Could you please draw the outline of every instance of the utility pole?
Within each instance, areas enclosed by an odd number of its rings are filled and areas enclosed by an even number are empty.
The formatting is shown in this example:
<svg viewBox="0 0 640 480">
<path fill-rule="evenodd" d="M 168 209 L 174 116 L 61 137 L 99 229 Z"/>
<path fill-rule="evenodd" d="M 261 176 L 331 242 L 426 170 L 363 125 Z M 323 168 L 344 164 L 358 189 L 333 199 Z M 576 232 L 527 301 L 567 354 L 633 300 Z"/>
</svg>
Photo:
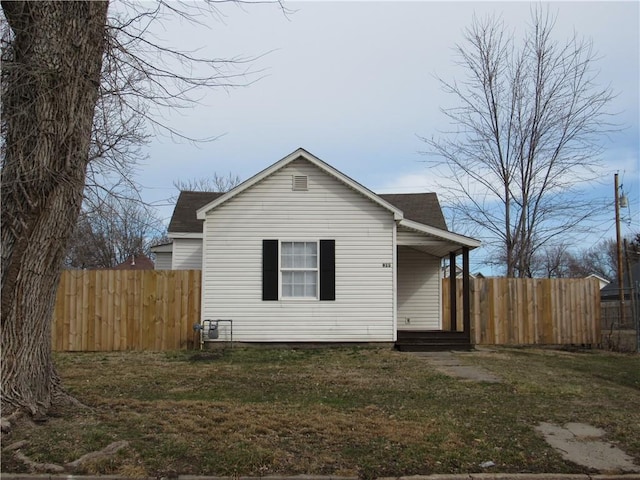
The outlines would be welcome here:
<svg viewBox="0 0 640 480">
<path fill-rule="evenodd" d="M 620 319 L 620 326 L 624 326 L 625 316 L 625 304 L 624 285 L 622 251 L 621 229 L 620 224 L 620 200 L 618 180 L 618 173 L 614 174 L 615 196 L 615 211 L 616 231 L 617 253 L 617 261 L 618 265 L 617 274 L 617 280 L 619 289 Z"/>
</svg>

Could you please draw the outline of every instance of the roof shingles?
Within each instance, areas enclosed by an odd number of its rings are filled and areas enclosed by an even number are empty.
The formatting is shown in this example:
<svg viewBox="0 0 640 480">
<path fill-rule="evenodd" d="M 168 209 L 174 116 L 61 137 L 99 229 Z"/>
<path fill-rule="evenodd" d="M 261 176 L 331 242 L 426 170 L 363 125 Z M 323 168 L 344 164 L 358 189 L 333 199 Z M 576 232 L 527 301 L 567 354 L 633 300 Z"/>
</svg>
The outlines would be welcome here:
<svg viewBox="0 0 640 480">
<path fill-rule="evenodd" d="M 198 209 L 213 201 L 222 195 L 222 192 L 204 192 L 182 191 L 179 196 L 167 231 L 174 233 L 202 233 L 203 229 L 203 221 L 196 218 L 196 213 Z"/>
<path fill-rule="evenodd" d="M 406 219 L 447 231 L 447 226 L 436 193 L 409 193 L 405 194 L 379 194 L 378 196 L 402 211 Z"/>
<path fill-rule="evenodd" d="M 406 219 L 447 231 L 447 227 L 436 193 L 409 193 L 407 194 L 380 194 L 379 197 L 401 210 Z M 168 231 L 172 233 L 202 233 L 203 221 L 196 218 L 196 211 L 224 194 L 220 192 L 204 192 L 182 191 L 179 196 L 169 226 Z"/>
</svg>

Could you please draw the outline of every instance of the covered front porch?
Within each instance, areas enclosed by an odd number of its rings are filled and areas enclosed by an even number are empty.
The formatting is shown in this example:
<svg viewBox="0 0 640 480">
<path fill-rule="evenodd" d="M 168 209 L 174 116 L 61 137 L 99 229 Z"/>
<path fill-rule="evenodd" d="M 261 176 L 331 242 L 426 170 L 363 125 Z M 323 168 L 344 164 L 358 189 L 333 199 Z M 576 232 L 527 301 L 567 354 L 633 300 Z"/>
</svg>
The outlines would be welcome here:
<svg viewBox="0 0 640 480">
<path fill-rule="evenodd" d="M 472 349 L 471 336 L 469 281 L 470 275 L 469 252 L 480 245 L 480 241 L 464 236 L 402 219 L 397 228 L 397 330 L 396 348 L 405 351 Z M 443 318 L 442 297 L 443 259 L 449 259 L 448 270 L 454 274 L 448 276 L 450 283 L 450 318 Z M 462 265 L 462 306 L 457 303 L 456 274 L 460 256 Z M 462 309 L 462 325 L 456 324 L 459 309 Z"/>
</svg>

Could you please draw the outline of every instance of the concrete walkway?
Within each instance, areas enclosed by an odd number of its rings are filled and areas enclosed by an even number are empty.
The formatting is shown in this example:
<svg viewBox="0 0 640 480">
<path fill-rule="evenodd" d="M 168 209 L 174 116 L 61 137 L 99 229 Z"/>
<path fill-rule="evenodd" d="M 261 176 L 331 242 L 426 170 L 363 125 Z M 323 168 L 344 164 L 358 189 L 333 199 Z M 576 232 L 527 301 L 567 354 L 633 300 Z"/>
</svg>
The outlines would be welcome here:
<svg viewBox="0 0 640 480">
<path fill-rule="evenodd" d="M 640 467 L 634 463 L 633 458 L 612 444 L 603 440 L 606 432 L 586 424 L 572 423 L 562 426 L 547 423 L 543 423 L 535 427 L 536 431 L 544 437 L 548 444 L 561 454 L 564 459 L 600 472 L 628 472 L 632 475 L 623 478 L 639 478 Z M 463 355 L 470 354 L 457 354 L 453 352 L 416 352 L 412 354 L 424 359 L 441 373 L 466 381 L 494 383 L 498 383 L 502 381 L 499 377 L 481 367 L 465 365 L 460 361 Z M 505 480 L 509 478 L 520 478 L 506 474 L 496 474 L 485 478 Z M 484 478 L 471 473 L 468 478 Z M 543 476 L 537 478 L 558 478 L 552 474 L 547 477 Z M 579 476 L 563 478 L 584 478 Z M 602 478 L 614 478 L 606 475 Z M 450 478 L 444 476 L 442 480 Z"/>
<path fill-rule="evenodd" d="M 594 470 L 605 471 L 640 472 L 640 466 L 634 463 L 633 458 L 611 443 L 604 440 L 606 434 L 604 430 L 583 423 L 571 423 L 561 426 L 543 422 L 536 427 L 536 431 L 543 435 L 548 444 L 560 452 L 563 458 L 577 464 L 586 466 Z"/>
<path fill-rule="evenodd" d="M 448 351 L 441 352 L 408 352 L 408 354 L 422 358 L 437 369 L 441 373 L 466 381 L 493 383 L 501 383 L 502 379 L 483 368 L 464 364 L 460 359 L 462 355 L 469 355 L 468 353 L 462 354 L 458 354 Z"/>
</svg>

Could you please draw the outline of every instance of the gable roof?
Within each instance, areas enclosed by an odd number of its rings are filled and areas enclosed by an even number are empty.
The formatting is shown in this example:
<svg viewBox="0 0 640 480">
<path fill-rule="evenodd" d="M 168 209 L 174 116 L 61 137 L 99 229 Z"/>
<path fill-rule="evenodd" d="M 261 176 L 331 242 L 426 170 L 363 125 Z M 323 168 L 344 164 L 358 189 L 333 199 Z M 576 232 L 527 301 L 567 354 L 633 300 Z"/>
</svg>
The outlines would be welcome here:
<svg viewBox="0 0 640 480">
<path fill-rule="evenodd" d="M 300 148 L 244 182 L 227 192 L 199 192 L 185 191 L 180 193 L 168 229 L 170 237 L 181 237 L 202 238 L 203 222 L 207 212 L 234 197 L 295 160 L 302 159 L 308 161 L 326 173 L 389 211 L 401 227 L 421 233 L 437 239 L 446 247 L 447 252 L 451 250 L 451 245 L 475 248 L 480 245 L 480 241 L 448 231 L 436 193 L 376 194 L 311 154 L 305 150 Z"/>
<path fill-rule="evenodd" d="M 436 193 L 411 193 L 409 194 L 383 194 L 379 196 L 402 211 L 406 219 L 447 231 L 446 223 Z M 179 196 L 168 229 L 169 233 L 202 233 L 203 221 L 196 218 L 196 211 L 217 199 L 225 193 L 221 192 L 204 192 L 182 191 Z"/>
<path fill-rule="evenodd" d="M 307 161 L 334 178 L 366 197 L 370 200 L 393 213 L 395 220 L 402 220 L 403 216 L 402 211 L 389 203 L 365 187 L 312 154 L 302 148 L 298 148 L 293 152 L 247 180 L 211 202 L 198 209 L 196 214 L 198 219 L 204 220 L 207 212 L 234 197 L 244 191 L 296 160 L 302 159 Z"/>
<path fill-rule="evenodd" d="M 605 286 L 612 282 L 609 281 L 609 280 L 597 274 L 593 273 L 591 273 L 585 278 L 593 278 L 597 279 L 600 283 L 601 285 L 604 284 Z"/>
</svg>

